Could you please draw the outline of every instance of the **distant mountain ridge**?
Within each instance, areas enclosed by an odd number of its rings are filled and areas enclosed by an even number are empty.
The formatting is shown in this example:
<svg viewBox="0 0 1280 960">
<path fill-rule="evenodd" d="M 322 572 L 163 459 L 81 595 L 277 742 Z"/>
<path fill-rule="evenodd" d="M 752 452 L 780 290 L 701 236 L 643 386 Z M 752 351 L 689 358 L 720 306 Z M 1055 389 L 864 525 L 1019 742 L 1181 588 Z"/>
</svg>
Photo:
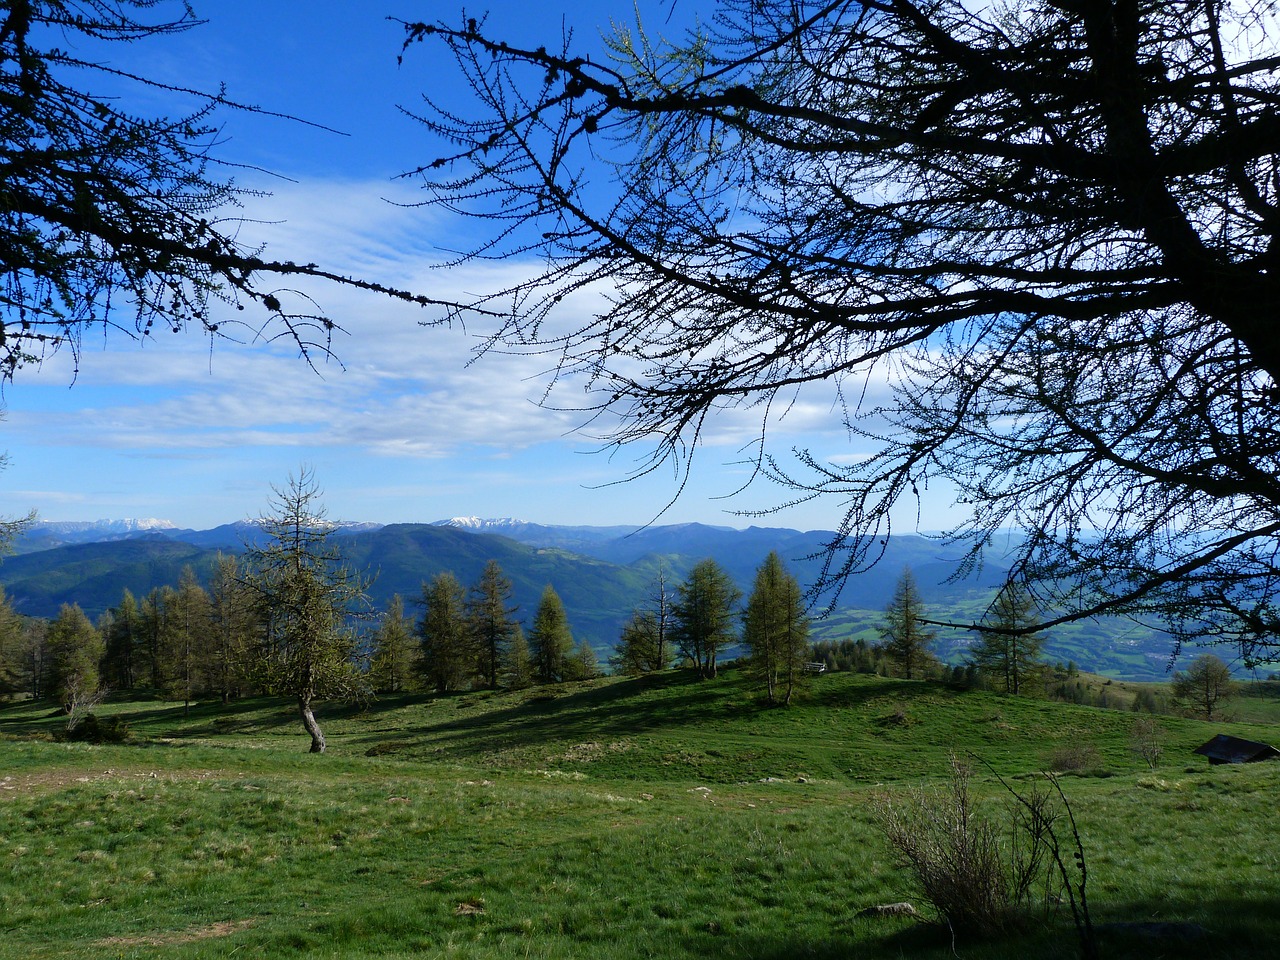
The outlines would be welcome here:
<svg viewBox="0 0 1280 960">
<path fill-rule="evenodd" d="M 90 521 L 51 521 L 37 520 L 30 524 L 13 544 L 16 553 L 25 554 L 72 545 L 157 537 L 199 545 L 239 549 L 245 542 L 252 541 L 256 534 L 256 523 L 251 520 L 242 520 L 201 531 L 178 527 L 173 521 L 152 518 L 140 519 L 127 518 Z M 379 523 L 337 521 L 336 525 L 341 529 L 362 531 L 381 528 Z"/>
<path fill-rule="evenodd" d="M 548 583 L 561 595 L 575 637 L 589 640 L 603 661 L 633 609 L 644 606 L 660 573 L 673 588 L 701 558 L 714 557 L 746 594 L 757 568 L 769 551 L 775 550 L 805 588 L 819 578 L 833 532 L 760 527 L 740 529 L 694 523 L 657 526 L 555 526 L 508 519 L 454 518 L 429 524 L 346 523 L 338 533 L 350 564 L 375 576 L 368 594 L 377 610 L 398 593 L 415 616 L 423 583 L 448 570 L 466 584 L 476 581 L 488 560 L 497 560 L 513 584 L 518 619 L 530 620 Z M 51 618 L 63 603 L 78 603 L 92 619 L 118 604 L 126 588 L 139 597 L 154 588 L 177 585 L 185 565 L 206 580 L 219 553 L 239 553 L 262 536 L 257 524 L 245 520 L 198 532 L 162 525 L 130 528 L 118 523 L 34 527 L 0 565 L 0 582 L 20 613 Z M 980 617 L 1008 571 L 991 561 L 973 578 L 951 582 L 962 549 L 924 536 L 894 536 L 885 540 L 883 560 L 872 569 L 847 580 L 832 615 L 813 624 L 815 639 L 859 637 L 876 643 L 878 624 L 904 566 L 911 566 L 931 615 L 968 622 Z M 1057 627 L 1046 646 L 1050 656 L 1119 677 L 1163 677 L 1168 655 L 1168 639 L 1122 620 Z M 939 651 L 955 660 L 971 638 L 963 632 L 944 631 Z"/>
<path fill-rule="evenodd" d="M 107 533 L 130 532 L 161 529 L 177 529 L 177 525 L 168 520 L 152 518 L 125 518 L 121 519 L 102 519 L 94 521 L 36 521 L 32 528 L 64 533 L 82 532 L 89 533 Z"/>
<path fill-rule="evenodd" d="M 557 526 L 510 519 L 454 518 L 429 524 L 347 523 L 340 527 L 345 551 L 356 566 L 380 571 L 371 593 L 379 602 L 397 592 L 409 599 L 417 594 L 422 581 L 449 569 L 465 582 L 476 578 L 488 558 L 498 559 L 515 582 L 527 581 L 528 597 L 521 601 L 532 608 L 547 582 L 563 594 L 581 591 L 587 586 L 625 606 L 620 618 L 642 603 L 649 586 L 636 583 L 637 574 L 650 581 L 663 569 L 673 585 L 700 559 L 715 556 L 745 592 L 767 552 L 775 549 L 805 586 L 817 580 L 831 532 L 755 527 L 742 529 L 693 523 L 656 526 Z M 244 520 L 200 531 L 159 524 L 131 529 L 122 524 L 37 524 L 17 543 L 17 555 L 0 564 L 0 580 L 15 599 L 26 599 L 34 615 L 51 616 L 60 602 L 77 602 L 92 616 L 117 603 L 124 588 L 143 593 L 155 586 L 176 584 L 181 569 L 171 570 L 165 558 L 183 557 L 203 576 L 218 552 L 238 553 L 262 536 L 254 521 Z M 845 605 L 882 607 L 887 594 L 881 580 L 895 579 L 905 564 L 924 569 L 940 564 L 945 581 L 948 563 L 960 554 L 924 537 L 895 538 L 886 563 L 865 582 L 860 578 L 847 584 Z M 116 554 L 135 577 L 138 561 L 148 550 L 155 556 L 146 582 L 121 582 L 115 590 L 106 566 Z M 29 576 L 43 577 L 59 567 L 67 572 L 56 578 L 60 589 L 26 584 Z M 80 574 L 85 557 L 92 558 L 94 589 L 87 591 Z M 983 578 L 984 586 L 999 582 L 1003 570 L 991 567 Z M 161 544 L 180 544 L 197 549 L 194 553 L 163 548 Z M 623 587 L 636 593 L 628 600 L 612 596 Z M 613 587 L 600 582 L 601 571 L 610 571 Z M 594 606 L 584 594 L 581 607 Z"/>
</svg>

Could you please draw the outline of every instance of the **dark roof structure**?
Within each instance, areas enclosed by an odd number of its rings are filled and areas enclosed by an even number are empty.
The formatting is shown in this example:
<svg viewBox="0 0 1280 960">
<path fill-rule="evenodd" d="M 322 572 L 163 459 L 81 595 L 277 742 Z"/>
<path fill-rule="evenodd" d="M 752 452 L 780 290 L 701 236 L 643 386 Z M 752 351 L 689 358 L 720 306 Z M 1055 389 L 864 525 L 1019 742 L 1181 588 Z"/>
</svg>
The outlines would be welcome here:
<svg viewBox="0 0 1280 960">
<path fill-rule="evenodd" d="M 1280 751 L 1269 745 L 1223 734 L 1219 734 L 1206 743 L 1194 749 L 1192 752 L 1206 756 L 1211 764 L 1238 763 L 1251 763 L 1280 757 Z"/>
</svg>

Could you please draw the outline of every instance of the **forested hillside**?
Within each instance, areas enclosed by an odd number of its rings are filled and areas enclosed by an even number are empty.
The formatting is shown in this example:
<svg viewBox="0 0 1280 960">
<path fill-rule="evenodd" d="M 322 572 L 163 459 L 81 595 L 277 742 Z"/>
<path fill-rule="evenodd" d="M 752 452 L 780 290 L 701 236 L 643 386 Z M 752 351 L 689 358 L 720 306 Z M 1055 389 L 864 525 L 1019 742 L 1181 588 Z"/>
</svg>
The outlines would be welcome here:
<svg viewBox="0 0 1280 960">
<path fill-rule="evenodd" d="M 335 536 L 350 564 L 373 577 L 368 592 L 373 609 L 385 610 L 394 594 L 402 597 L 415 616 L 424 583 L 448 570 L 465 583 L 474 581 L 489 560 L 496 560 L 512 583 L 518 620 L 530 619 L 545 586 L 552 585 L 562 598 L 575 638 L 588 640 L 604 660 L 634 608 L 643 606 L 659 572 L 678 582 L 701 558 L 714 557 L 743 591 L 768 552 L 776 551 L 806 590 L 817 579 L 831 532 L 752 527 L 744 530 L 695 524 L 632 528 L 564 527 L 508 523 L 480 529 L 444 524 L 360 525 Z M 119 604 L 126 589 L 139 598 L 160 587 L 176 586 L 188 565 L 201 583 L 207 581 L 219 553 L 239 554 L 256 535 L 253 525 L 239 522 L 205 531 L 149 530 L 117 535 L 115 540 L 50 546 L 46 533 L 18 545 L 19 553 L 0 562 L 0 581 L 18 613 L 52 618 L 64 603 L 77 603 L 92 620 Z M 829 616 L 814 606 L 813 639 L 861 638 L 874 643 L 883 609 L 904 566 L 910 566 L 932 617 L 970 621 L 980 618 L 1007 571 L 993 562 L 972 579 L 949 583 L 957 553 L 936 540 L 920 536 L 890 537 L 882 561 L 872 570 L 849 579 Z M 1171 644 L 1161 633 L 1121 619 L 1066 625 L 1049 634 L 1046 656 L 1117 677 L 1156 679 L 1164 678 Z M 938 650 L 946 661 L 959 662 L 970 639 L 965 632 L 942 630 Z"/>
</svg>

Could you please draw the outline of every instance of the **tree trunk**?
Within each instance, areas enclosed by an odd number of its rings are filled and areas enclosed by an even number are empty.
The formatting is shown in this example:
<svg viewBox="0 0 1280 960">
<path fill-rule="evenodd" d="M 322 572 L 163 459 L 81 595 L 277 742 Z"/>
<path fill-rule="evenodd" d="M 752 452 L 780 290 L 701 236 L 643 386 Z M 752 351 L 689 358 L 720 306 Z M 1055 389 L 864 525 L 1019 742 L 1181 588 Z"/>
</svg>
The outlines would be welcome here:
<svg viewBox="0 0 1280 960">
<path fill-rule="evenodd" d="M 310 753 L 324 753 L 326 746 L 325 738 L 315 718 L 311 708 L 311 701 L 309 697 L 299 697 L 298 703 L 303 725 L 311 737 Z"/>
</svg>

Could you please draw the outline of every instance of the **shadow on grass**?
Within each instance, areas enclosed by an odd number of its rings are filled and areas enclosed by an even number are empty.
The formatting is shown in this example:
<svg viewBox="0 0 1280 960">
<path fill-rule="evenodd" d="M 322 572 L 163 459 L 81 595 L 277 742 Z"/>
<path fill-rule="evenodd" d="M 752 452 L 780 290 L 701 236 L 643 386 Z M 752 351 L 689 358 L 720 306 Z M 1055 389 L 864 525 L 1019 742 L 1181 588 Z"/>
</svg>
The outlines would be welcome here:
<svg viewBox="0 0 1280 960">
<path fill-rule="evenodd" d="M 809 706 L 832 708 L 853 708 L 865 706 L 869 702 L 888 697 L 909 699 L 915 694 L 924 692 L 935 693 L 940 690 L 954 693 L 954 689 L 938 683 L 921 681 L 913 683 L 861 674 L 861 681 L 856 684 L 830 682 L 839 675 L 827 675 L 816 678 L 800 695 L 799 703 Z"/>
<path fill-rule="evenodd" d="M 522 699 L 469 715 L 465 712 L 495 697 L 512 698 L 512 693 L 486 691 L 445 695 L 434 702 L 452 705 L 458 715 L 435 722 L 411 723 L 360 734 L 349 741 L 393 753 L 416 753 L 421 747 L 459 759 L 473 759 L 520 747 L 670 732 L 677 733 L 722 722 L 771 717 L 785 726 L 790 710 L 769 704 L 741 670 L 730 669 L 714 680 L 700 680 L 692 671 L 678 670 L 584 687 L 565 685 L 533 688 L 524 692 Z M 904 684 L 894 680 L 866 677 L 856 684 L 818 680 L 795 703 L 798 711 L 814 707 L 864 708 L 868 702 L 891 697 L 909 699 L 919 692 L 937 692 L 935 684 Z M 752 730 L 767 737 L 787 730 L 767 723 Z M 334 709 L 325 711 L 333 719 L 359 711 Z M 394 734 L 397 742 L 388 745 L 386 734 Z"/>
<path fill-rule="evenodd" d="M 105 717 L 119 716 L 129 724 L 136 741 L 145 741 L 151 738 L 182 739 L 199 739 L 297 722 L 297 710 L 287 701 L 264 701 L 261 697 L 234 701 L 224 704 L 219 701 L 202 701 L 189 706 L 145 692 L 131 692 L 110 695 L 104 702 L 105 709 L 94 711 Z M 25 701 L 20 709 L 0 710 L 0 733 L 16 737 L 55 735 L 66 727 L 66 716 L 53 700 Z M 118 703 L 127 705 L 125 709 L 113 709 Z"/>
<path fill-rule="evenodd" d="M 403 737 L 418 737 L 457 756 L 478 756 L 506 747 L 605 736 L 624 736 L 733 717 L 756 709 L 731 699 L 737 688 L 725 688 L 726 696 L 708 697 L 706 684 L 721 681 L 702 681 L 689 672 L 682 671 L 658 676 L 649 676 L 581 689 L 559 686 L 532 688 L 521 702 L 437 723 L 399 727 L 396 732 Z M 486 699 L 494 695 L 486 692 L 449 695 L 459 709 L 466 710 L 472 701 Z M 371 744 L 381 738 L 375 734 L 355 740 Z M 650 698 L 644 693 L 660 693 Z"/>
<path fill-rule="evenodd" d="M 1233 896 L 1206 891 L 1206 896 L 1191 901 L 1159 898 L 1126 901 L 1108 899 L 1092 904 L 1094 933 L 1099 955 L 1107 960 L 1204 960 L 1242 960 L 1276 956 L 1280 933 L 1280 885 L 1275 891 Z M 1065 906 L 1050 918 L 1033 917 L 1029 933 L 977 944 L 957 944 L 961 955 L 1059 957 L 1081 957 L 1080 938 Z M 894 954 L 910 955 L 929 950 L 944 940 L 947 955 L 951 953 L 949 934 L 941 924 L 923 924 L 889 935 L 883 942 Z"/>
<path fill-rule="evenodd" d="M 1149 960 L 1154 956 L 1174 958 L 1249 958 L 1275 956 L 1280 948 L 1280 881 L 1271 889 L 1234 894 L 1208 889 L 1193 901 L 1159 898 L 1128 901 L 1103 900 L 1093 906 L 1094 921 L 1103 956 L 1111 960 Z M 1188 858 L 1194 861 L 1195 851 L 1187 851 Z"/>
<path fill-rule="evenodd" d="M 1190 902 L 1163 899 L 1105 903 L 1094 907 L 1095 937 L 1100 956 L 1108 960 L 1204 960 L 1251 960 L 1276 956 L 1280 935 L 1280 892 L 1271 895 L 1208 897 Z M 953 957 L 1070 960 L 1081 956 L 1080 939 L 1065 907 L 1050 918 L 1034 917 L 1025 932 L 981 941 L 958 939 L 953 943 L 950 931 L 942 923 L 868 920 L 849 923 L 836 920 L 828 937 L 809 929 L 797 929 L 795 939 L 780 942 L 774 938 L 726 935 L 719 939 L 723 953 L 761 960 L 786 960 L 798 956 L 832 960 L 854 957 Z"/>
</svg>

